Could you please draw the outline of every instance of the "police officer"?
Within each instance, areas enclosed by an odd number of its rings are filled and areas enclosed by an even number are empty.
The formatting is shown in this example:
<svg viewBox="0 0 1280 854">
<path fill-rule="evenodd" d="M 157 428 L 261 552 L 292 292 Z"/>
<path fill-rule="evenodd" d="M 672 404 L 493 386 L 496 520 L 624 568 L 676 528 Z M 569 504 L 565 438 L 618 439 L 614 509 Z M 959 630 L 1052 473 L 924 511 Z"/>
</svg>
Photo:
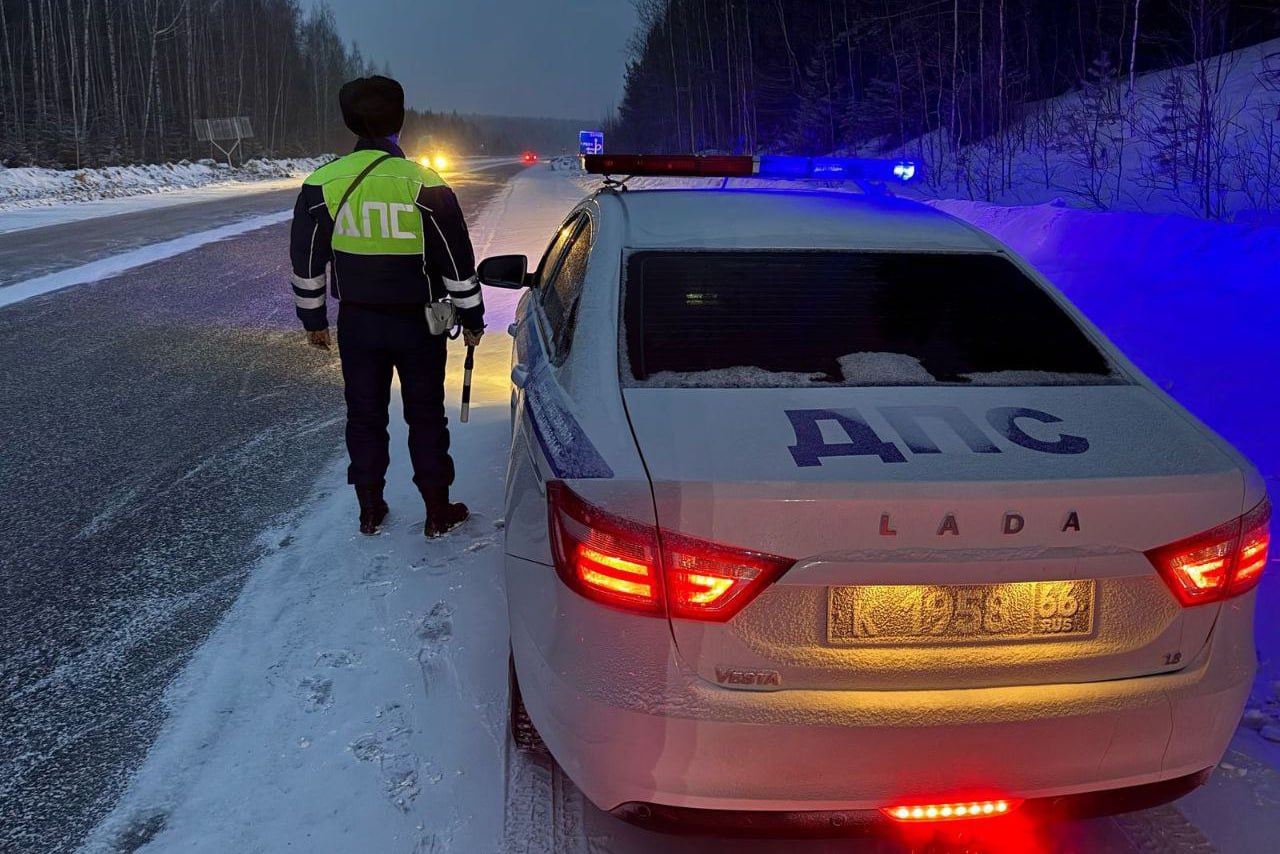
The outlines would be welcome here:
<svg viewBox="0 0 1280 854">
<path fill-rule="evenodd" d="M 350 459 L 348 477 L 359 499 L 361 533 L 376 534 L 389 509 L 382 496 L 389 459 L 388 421 L 393 369 L 399 374 L 414 478 L 426 504 L 425 536 L 439 537 L 468 519 L 468 507 L 448 500 L 454 472 L 445 407 L 446 334 L 434 334 L 427 318 L 428 304 L 452 301 L 467 344 L 478 345 L 484 329 L 484 309 L 467 228 L 455 194 L 436 172 L 407 159 L 397 143 L 404 120 L 404 94 L 399 82 L 376 75 L 348 82 L 338 94 L 344 122 L 360 138 L 353 153 L 321 167 L 306 180 L 295 207 L 291 236 L 292 286 L 296 308 L 312 346 L 328 350 L 331 344 L 326 307 L 326 289 L 339 301 L 337 340 L 341 358 L 347 408 L 346 441 Z"/>
</svg>

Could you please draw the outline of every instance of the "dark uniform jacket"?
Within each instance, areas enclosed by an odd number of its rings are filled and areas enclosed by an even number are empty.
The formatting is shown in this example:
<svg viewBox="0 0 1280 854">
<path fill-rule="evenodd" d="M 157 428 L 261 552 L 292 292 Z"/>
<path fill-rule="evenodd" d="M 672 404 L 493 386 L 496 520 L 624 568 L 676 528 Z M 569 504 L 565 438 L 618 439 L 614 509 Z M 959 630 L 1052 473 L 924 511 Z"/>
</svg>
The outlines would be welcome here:
<svg viewBox="0 0 1280 854">
<path fill-rule="evenodd" d="M 404 158 L 402 150 L 387 140 L 361 140 L 353 153 L 321 167 L 306 180 L 295 206 L 291 237 L 292 285 L 298 315 L 307 331 L 327 329 L 326 284 L 334 297 L 353 303 L 384 305 L 420 305 L 449 296 L 457 307 L 464 329 L 482 330 L 484 308 L 467 227 L 454 192 L 435 171 Z M 337 208 L 352 183 L 368 165 L 386 154 L 394 155 L 365 176 L 341 211 Z"/>
</svg>

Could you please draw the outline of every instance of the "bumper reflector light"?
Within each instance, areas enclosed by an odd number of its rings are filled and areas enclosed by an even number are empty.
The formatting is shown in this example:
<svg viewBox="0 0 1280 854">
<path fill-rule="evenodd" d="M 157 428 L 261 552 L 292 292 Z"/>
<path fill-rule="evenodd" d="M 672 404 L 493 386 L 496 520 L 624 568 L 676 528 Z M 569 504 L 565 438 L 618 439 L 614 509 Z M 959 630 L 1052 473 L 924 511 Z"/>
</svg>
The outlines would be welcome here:
<svg viewBox="0 0 1280 854">
<path fill-rule="evenodd" d="M 881 808 L 881 812 L 889 818 L 899 822 L 910 823 L 924 823 L 988 818 L 1006 815 L 1022 804 L 1021 799 L 999 799 L 937 804 L 922 804 L 900 805 Z"/>
</svg>

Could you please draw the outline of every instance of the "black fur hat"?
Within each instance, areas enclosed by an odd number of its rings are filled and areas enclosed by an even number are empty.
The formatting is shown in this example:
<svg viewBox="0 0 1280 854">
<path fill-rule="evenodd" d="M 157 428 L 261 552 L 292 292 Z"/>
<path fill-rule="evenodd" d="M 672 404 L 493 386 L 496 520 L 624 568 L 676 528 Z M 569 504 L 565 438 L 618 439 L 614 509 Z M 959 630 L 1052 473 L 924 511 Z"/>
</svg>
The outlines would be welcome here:
<svg viewBox="0 0 1280 854">
<path fill-rule="evenodd" d="M 388 77 L 376 75 L 347 82 L 340 90 L 339 99 L 344 122 L 353 133 L 362 138 L 384 138 L 399 133 L 403 126 L 405 117 L 404 90 L 398 82 Z"/>
</svg>

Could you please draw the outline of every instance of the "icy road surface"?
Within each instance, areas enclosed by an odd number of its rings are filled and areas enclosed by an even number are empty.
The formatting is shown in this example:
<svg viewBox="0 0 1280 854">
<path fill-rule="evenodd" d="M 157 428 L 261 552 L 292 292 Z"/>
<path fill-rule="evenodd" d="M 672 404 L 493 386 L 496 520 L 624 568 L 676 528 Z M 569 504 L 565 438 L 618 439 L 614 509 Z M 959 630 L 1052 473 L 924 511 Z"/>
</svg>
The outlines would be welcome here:
<svg viewBox="0 0 1280 854">
<path fill-rule="evenodd" d="M 161 693 L 234 600 L 255 564 L 280 550 L 288 535 L 263 533 L 298 516 L 318 476 L 332 489 L 332 462 L 341 449 L 342 398 L 336 358 L 303 346 L 288 287 L 287 226 L 276 225 L 111 278 L 0 308 L 0 358 L 4 379 L 0 408 L 0 583 L 0 851 L 71 851 L 116 800 L 164 721 Z M 294 193 L 249 195 L 237 209 L 230 200 L 139 212 L 0 236 L 0 282 L 209 225 L 291 205 Z M 508 166 L 454 179 L 465 210 L 477 211 L 519 167 Z"/>
<path fill-rule="evenodd" d="M 164 696 L 169 719 L 127 793 L 85 845 L 87 852 L 264 851 L 562 854 L 738 854 L 903 851 L 896 841 L 787 843 L 709 839 L 673 839 L 631 828 L 590 806 L 550 760 L 513 754 L 507 738 L 506 619 L 502 572 L 502 483 L 508 445 L 509 340 L 503 334 L 516 294 L 490 292 L 489 336 L 479 352 L 473 421 L 452 426 L 460 481 L 455 493 L 473 507 L 474 520 L 442 542 L 425 543 L 420 536 L 421 506 L 409 480 L 402 422 L 392 418 L 393 470 L 387 494 L 393 509 L 385 533 L 371 540 L 354 534 L 353 507 L 338 458 L 322 473 L 308 509 L 271 527 L 262 539 L 263 556 L 233 608 Z M 1121 818 L 1004 835 L 961 850 L 1019 852 L 1272 852 L 1280 831 L 1280 761 L 1254 731 L 1243 730 L 1211 785 L 1175 806 Z M 581 189 L 548 168 L 527 171 L 498 194 L 472 227 L 479 255 L 522 251 L 534 259 Z M 1224 361 L 1180 360 L 1140 338 L 1125 342 L 1139 362 L 1198 402 L 1223 372 L 1255 371 L 1234 349 Z M 1203 415 L 1244 445 L 1243 430 L 1265 441 L 1265 423 L 1249 427 L 1256 400 L 1239 398 Z M 1068 291 L 1083 291 L 1112 261 L 1099 253 L 1060 271 Z M 1169 300 L 1152 300 L 1142 318 L 1152 337 L 1175 336 L 1185 316 L 1159 312 Z M 1132 281 L 1157 292 L 1167 284 L 1158 269 Z M 1275 310 L 1242 320 L 1250 342 Z M 449 378 L 451 412 L 456 412 L 459 363 L 455 351 Z M 1261 680 L 1257 705 L 1280 715 Z M 1280 361 L 1280 341 L 1264 345 L 1273 365 Z M 1086 310 L 1100 306 L 1104 294 L 1086 291 Z M 1274 454 L 1261 461 L 1270 478 L 1276 475 Z M 1237 296 L 1228 288 L 1213 298 L 1229 304 Z M 329 436 L 316 434 L 307 443 L 323 444 Z M 1254 261 L 1255 276 L 1270 275 Z"/>
<path fill-rule="evenodd" d="M 254 216 L 282 212 L 292 208 L 301 181 L 293 181 L 289 189 L 249 190 L 241 195 L 198 200 L 186 204 L 153 206 L 104 217 L 0 233 L 0 292 L 6 286 L 101 259 L 106 256 L 196 232 L 212 229 Z M 8 213 L 8 218 L 40 216 L 45 213 L 44 208 Z M 171 195 L 117 201 L 172 201 Z"/>
</svg>

